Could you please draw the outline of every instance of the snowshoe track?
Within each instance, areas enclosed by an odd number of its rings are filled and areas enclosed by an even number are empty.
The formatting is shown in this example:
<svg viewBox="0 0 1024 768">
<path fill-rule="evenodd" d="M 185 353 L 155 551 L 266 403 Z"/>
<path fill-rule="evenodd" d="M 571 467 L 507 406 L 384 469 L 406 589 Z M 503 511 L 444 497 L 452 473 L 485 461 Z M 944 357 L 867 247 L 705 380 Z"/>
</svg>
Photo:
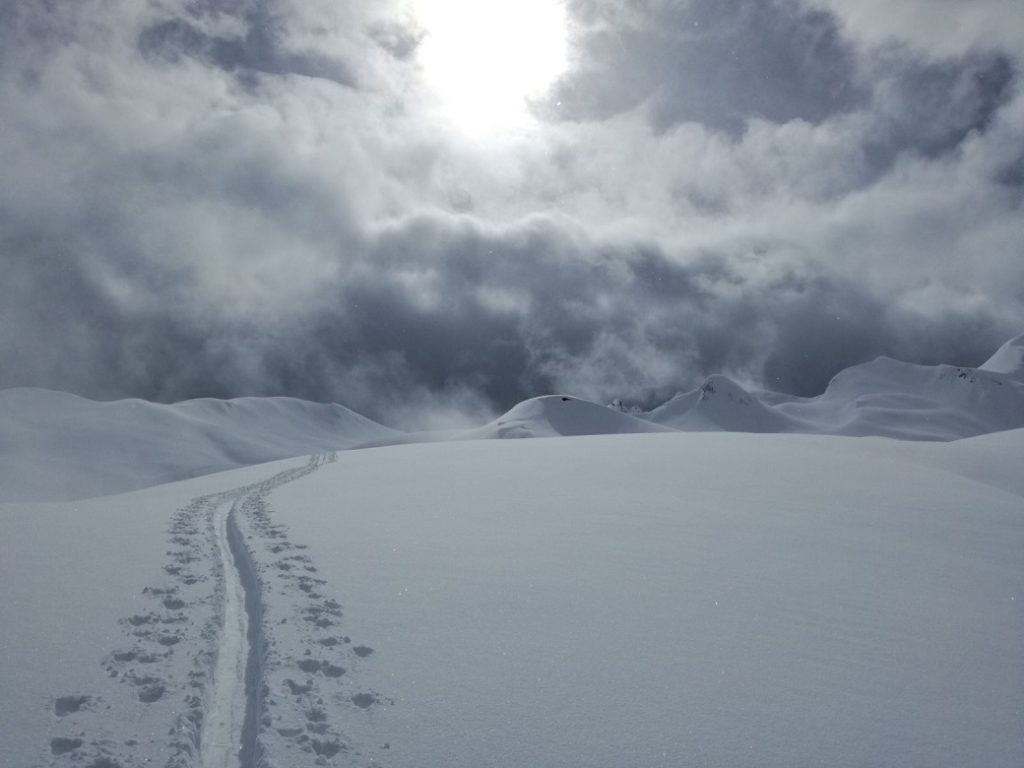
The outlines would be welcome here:
<svg viewBox="0 0 1024 768">
<path fill-rule="evenodd" d="M 49 704 L 59 733 L 50 740 L 43 765 L 94 768 L 125 768 L 139 764 L 141 755 L 159 754 L 165 768 L 265 768 L 313 765 L 381 765 L 355 747 L 340 729 L 340 718 L 390 702 L 385 696 L 353 687 L 349 658 L 360 663 L 373 652 L 368 646 L 353 646 L 348 637 L 336 634 L 342 615 L 339 602 L 323 594 L 324 584 L 302 546 L 289 541 L 286 527 L 273 523 L 266 497 L 276 488 L 312 473 L 337 456 L 327 453 L 253 484 L 197 498 L 171 516 L 164 579 L 142 589 L 152 608 L 121 618 L 125 640 L 101 660 L 107 675 L 123 684 L 125 693 L 137 703 L 140 733 L 167 735 L 119 743 L 107 737 L 102 718 L 110 706 L 99 696 L 76 692 L 55 696 Z M 265 596 L 272 589 L 294 599 L 275 609 L 275 621 L 307 623 L 309 628 L 285 646 L 278 645 L 270 631 Z M 164 727 L 154 727 L 149 718 L 167 715 Z"/>
</svg>

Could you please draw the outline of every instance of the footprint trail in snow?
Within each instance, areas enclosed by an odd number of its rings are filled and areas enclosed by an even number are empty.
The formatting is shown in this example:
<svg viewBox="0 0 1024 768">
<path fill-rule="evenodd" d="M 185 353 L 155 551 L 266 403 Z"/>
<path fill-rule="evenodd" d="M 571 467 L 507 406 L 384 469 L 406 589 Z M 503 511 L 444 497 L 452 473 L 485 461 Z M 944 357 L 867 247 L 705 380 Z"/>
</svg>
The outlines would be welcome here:
<svg viewBox="0 0 1024 768">
<path fill-rule="evenodd" d="M 61 692 L 48 703 L 55 724 L 44 764 L 55 767 L 124 768 L 143 763 L 174 768 L 230 768 L 383 765 L 372 749 L 357 747 L 345 728 L 363 733 L 372 709 L 393 703 L 385 695 L 358 687 L 358 665 L 368 662 L 373 650 L 341 634 L 342 606 L 329 595 L 303 545 L 289 541 L 286 527 L 274 523 L 267 497 L 275 488 L 314 472 L 335 455 L 313 456 L 305 465 L 280 472 L 263 481 L 195 499 L 171 518 L 165 580 L 142 589 L 152 608 L 121 619 L 126 641 L 106 655 L 102 662 L 108 676 L 122 682 L 116 702 L 88 692 Z M 131 722 L 111 722 L 115 712 Z"/>
</svg>

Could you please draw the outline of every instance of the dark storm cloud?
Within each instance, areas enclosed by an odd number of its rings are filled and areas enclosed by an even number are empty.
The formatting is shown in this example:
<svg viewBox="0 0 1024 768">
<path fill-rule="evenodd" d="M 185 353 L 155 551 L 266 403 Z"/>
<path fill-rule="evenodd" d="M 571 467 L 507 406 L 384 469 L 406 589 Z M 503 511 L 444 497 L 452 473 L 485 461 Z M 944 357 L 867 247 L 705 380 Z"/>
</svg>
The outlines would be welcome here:
<svg viewBox="0 0 1024 768">
<path fill-rule="evenodd" d="M 83 0 L 81 4 L 20 3 L 1 7 L 25 34 L 0 31 L 0 151 L 5 171 L 0 180 L 0 385 L 50 386 L 96 397 L 142 396 L 166 401 L 188 397 L 281 394 L 339 402 L 396 425 L 436 424 L 429 414 L 483 416 L 528 396 L 552 391 L 654 404 L 716 372 L 800 394 L 818 393 L 837 370 L 880 354 L 911 360 L 976 364 L 1024 325 L 1024 196 L 1019 182 L 1024 133 L 1019 54 L 1011 50 L 946 50 L 854 43 L 830 13 L 793 2 L 658 3 L 642 14 L 638 4 L 576 3 L 582 58 L 560 87 L 569 117 L 538 128 L 532 141 L 493 149 L 445 134 L 416 110 L 417 46 L 423 32 L 384 3 L 192 2 L 149 7 Z"/>
<path fill-rule="evenodd" d="M 90 275 L 90 266 L 52 254 L 44 271 L 48 289 L 27 300 L 4 302 L 33 314 L 9 319 L 39 335 L 20 347 L 39 354 L 54 376 L 94 395 L 135 395 L 166 400 L 195 396 L 286 393 L 317 400 L 338 400 L 387 422 L 412 397 L 429 404 L 436 396 L 477 397 L 474 407 L 504 408 L 533 392 L 570 391 L 602 401 L 621 395 L 651 406 L 698 382 L 707 371 L 725 371 L 749 381 L 764 375 L 771 386 L 805 395 L 820 391 L 837 369 L 883 352 L 906 357 L 934 337 L 934 326 L 905 312 L 894 313 L 860 287 L 801 265 L 782 265 L 770 275 L 753 278 L 745 270 L 744 258 L 710 255 L 680 266 L 654 245 L 632 248 L 568 237 L 554 222 L 538 219 L 506 231 L 488 231 L 466 218 L 418 217 L 381 233 L 360 257 L 361 275 L 317 287 L 330 300 L 284 321 L 260 317 L 259 308 L 243 320 L 203 313 L 195 303 L 169 299 L 188 295 L 187 277 L 168 275 L 162 284 L 148 286 L 155 300 L 118 307 Z M 970 363 L 973 349 L 1002 340 L 992 319 L 974 313 L 970 336 L 947 336 L 940 345 L 943 358 Z M 71 340 L 75 355 L 63 358 L 41 348 L 43 338 Z M 20 369 L 4 370 L 4 384 L 14 384 L 39 361 L 25 359 Z"/>
<path fill-rule="evenodd" d="M 987 130 L 996 113 L 1012 98 L 1016 73 L 1014 63 L 1004 54 L 974 52 L 955 59 L 924 61 L 900 51 L 894 51 L 873 64 L 875 84 L 872 111 L 875 121 L 874 130 L 868 140 L 869 149 L 887 159 L 907 149 L 933 157 L 953 149 L 972 133 Z"/>
<path fill-rule="evenodd" d="M 639 12 L 637 6 L 606 3 L 601 0 L 579 0 L 571 6 L 577 16 L 581 64 L 565 76 L 541 111 L 567 120 L 602 120 L 616 114 L 641 108 L 659 131 L 681 122 L 692 122 L 740 135 L 753 119 L 782 124 L 796 119 L 816 124 L 840 115 L 861 115 L 866 125 L 859 139 L 868 162 L 862 182 L 874 180 L 906 150 L 935 156 L 958 146 L 972 131 L 984 131 L 997 111 L 1011 99 L 1018 65 L 1005 53 L 975 50 L 960 55 L 930 58 L 916 50 L 890 44 L 871 56 L 858 56 L 854 44 L 843 36 L 836 16 L 793 0 L 742 0 L 726 3 L 715 0 L 661 1 Z"/>
<path fill-rule="evenodd" d="M 751 117 L 780 122 L 798 118 L 815 123 L 861 104 L 866 96 L 855 80 L 856 58 L 830 14 L 810 9 L 793 0 L 758 0 L 670 2 L 663 0 L 644 7 L 583 1 L 573 4 L 580 23 L 577 43 L 581 51 L 581 67 L 567 75 L 554 94 L 559 114 L 568 119 L 600 119 L 646 104 L 652 121 L 660 128 L 686 120 L 739 133 Z"/>
</svg>

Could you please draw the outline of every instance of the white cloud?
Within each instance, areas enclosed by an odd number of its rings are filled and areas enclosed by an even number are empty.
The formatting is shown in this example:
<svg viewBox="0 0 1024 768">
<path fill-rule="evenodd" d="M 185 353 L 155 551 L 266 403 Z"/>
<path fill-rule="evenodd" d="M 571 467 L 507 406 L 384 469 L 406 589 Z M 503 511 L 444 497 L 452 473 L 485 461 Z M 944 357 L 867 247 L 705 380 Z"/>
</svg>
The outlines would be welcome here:
<svg viewBox="0 0 1024 768">
<path fill-rule="evenodd" d="M 340 400 L 378 415 L 408 411 L 407 402 L 434 403 L 433 413 L 482 409 L 555 387 L 598 397 L 663 397 L 718 369 L 811 392 L 840 366 L 880 352 L 913 357 L 916 343 L 946 332 L 950 356 L 983 359 L 1000 340 L 1023 327 L 1024 100 L 1015 48 L 971 14 L 976 41 L 954 45 L 865 12 L 844 16 L 854 47 L 829 18 L 782 1 L 756 9 L 773 30 L 757 42 L 755 62 L 771 62 L 776 47 L 818 31 L 842 60 L 820 81 L 813 79 L 773 118 L 758 107 L 786 78 L 766 78 L 767 94 L 730 93 L 731 79 L 691 78 L 673 92 L 681 98 L 696 81 L 727 103 L 725 112 L 663 102 L 673 66 L 610 73 L 613 96 L 642 74 L 643 96 L 626 104 L 594 91 L 594 104 L 615 101 L 616 109 L 538 123 L 514 138 L 473 143 L 447 132 L 424 112 L 415 55 L 418 31 L 398 4 L 273 2 L 184 4 L 78 3 L 48 7 L 26 1 L 14 5 L 0 38 L 0 157 L 0 258 L 3 264 L 0 385 L 39 384 L 110 396 L 281 393 Z M 637 46 L 694 7 L 711 23 L 715 4 L 660 4 L 654 17 L 633 6 L 620 45 Z M 759 27 L 727 15 L 723 35 L 742 45 Z M 699 59 L 710 68 L 731 52 L 705 43 Z M 590 21 L 614 32 L 627 22 L 607 13 Z M 836 83 L 846 95 L 837 105 L 816 102 Z M 1013 11 L 985 6 L 1012 21 Z"/>
</svg>

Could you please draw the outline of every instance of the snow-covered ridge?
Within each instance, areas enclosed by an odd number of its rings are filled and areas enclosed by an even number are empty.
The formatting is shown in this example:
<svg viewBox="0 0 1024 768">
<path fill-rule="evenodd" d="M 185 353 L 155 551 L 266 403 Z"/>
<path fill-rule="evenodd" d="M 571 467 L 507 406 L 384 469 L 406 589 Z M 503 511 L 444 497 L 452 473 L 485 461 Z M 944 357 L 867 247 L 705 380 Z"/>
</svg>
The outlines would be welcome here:
<svg viewBox="0 0 1024 768">
<path fill-rule="evenodd" d="M 1024 427 L 1024 334 L 1006 343 L 983 365 L 975 369 L 946 365 L 918 365 L 881 357 L 837 373 L 821 396 L 805 398 L 764 391 L 749 391 L 727 376 L 716 374 L 708 377 L 698 388 L 679 394 L 650 412 L 630 415 L 618 407 L 605 407 L 563 394 L 525 400 L 485 426 L 456 435 L 462 439 L 539 437 L 634 433 L 657 431 L 719 431 L 765 433 L 800 433 L 888 437 L 900 439 L 946 441 Z"/>
<path fill-rule="evenodd" d="M 1024 381 L 1024 333 L 1005 343 L 980 368 L 991 373 L 1002 374 L 1018 381 Z"/>
<path fill-rule="evenodd" d="M 768 392 L 749 392 L 725 376 L 711 376 L 696 390 L 680 394 L 663 405 L 643 415 L 652 422 L 685 431 L 789 432 L 862 436 L 879 436 L 915 440 L 951 440 L 1024 427 L 1024 334 L 1006 343 L 984 364 L 976 369 L 945 365 L 928 366 L 906 363 L 884 357 L 846 369 L 835 376 L 821 395 L 811 398 L 795 398 Z"/>
<path fill-rule="evenodd" d="M 0 501 L 65 500 L 116 493 L 273 460 L 344 448 L 391 438 L 398 433 L 337 404 L 318 404 L 287 397 L 245 398 L 230 400 L 201 399 L 166 405 L 134 399 L 100 403 L 66 393 L 42 389 L 17 388 L 0 391 Z"/>
<path fill-rule="evenodd" d="M 591 402 L 565 395 L 551 395 L 530 399 L 519 403 L 502 416 L 479 428 L 462 433 L 459 437 L 469 439 L 542 437 L 663 432 L 675 430 Z"/>
<path fill-rule="evenodd" d="M 918 365 L 881 357 L 837 373 L 824 392 L 813 399 L 747 389 L 724 375 L 709 376 L 699 387 L 678 395 L 649 413 L 631 414 L 567 395 L 549 395 L 523 401 L 498 418 L 478 428 L 453 432 L 407 433 L 389 429 L 339 405 L 324 405 L 288 398 L 201 399 L 166 406 L 139 400 L 96 402 L 69 394 L 39 389 L 0 390 L 0 501 L 65 500 L 127 491 L 217 471 L 316 452 L 416 442 L 684 431 L 716 431 L 766 433 L 804 433 L 946 441 L 1024 427 L 1024 334 L 1004 344 L 985 364 L 976 368 Z"/>
</svg>

